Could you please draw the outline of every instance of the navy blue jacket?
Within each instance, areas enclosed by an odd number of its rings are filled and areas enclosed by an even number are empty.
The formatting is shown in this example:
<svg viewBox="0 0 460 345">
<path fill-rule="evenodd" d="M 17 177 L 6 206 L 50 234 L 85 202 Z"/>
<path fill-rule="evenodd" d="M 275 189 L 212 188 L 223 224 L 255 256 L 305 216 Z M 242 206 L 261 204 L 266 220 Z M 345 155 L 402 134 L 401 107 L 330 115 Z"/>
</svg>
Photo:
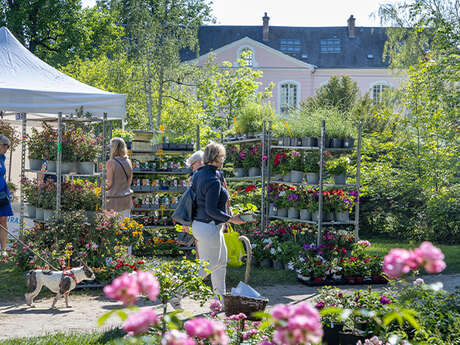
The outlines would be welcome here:
<svg viewBox="0 0 460 345">
<path fill-rule="evenodd" d="M 193 219 L 202 222 L 208 223 L 214 220 L 216 224 L 227 222 L 231 216 L 226 213 L 226 203 L 229 197 L 228 191 L 222 186 L 220 174 L 217 170 L 217 167 L 212 165 L 206 165 L 201 167 L 194 173 L 192 181 L 192 189 L 196 195 L 196 202 L 193 214 Z"/>
</svg>

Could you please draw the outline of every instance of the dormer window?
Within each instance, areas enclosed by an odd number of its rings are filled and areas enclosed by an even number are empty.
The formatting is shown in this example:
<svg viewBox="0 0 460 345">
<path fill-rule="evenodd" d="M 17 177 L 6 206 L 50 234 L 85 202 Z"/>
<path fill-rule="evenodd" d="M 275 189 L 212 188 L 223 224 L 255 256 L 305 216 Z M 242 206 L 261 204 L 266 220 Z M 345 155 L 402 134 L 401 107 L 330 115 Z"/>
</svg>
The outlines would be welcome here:
<svg viewBox="0 0 460 345">
<path fill-rule="evenodd" d="M 280 42 L 280 49 L 283 53 L 295 56 L 300 54 L 301 48 L 300 40 L 298 39 L 281 39 Z"/>
<path fill-rule="evenodd" d="M 340 39 L 336 38 L 328 38 L 326 39 L 320 39 L 320 52 L 323 53 L 340 53 L 341 51 L 341 44 Z"/>
</svg>

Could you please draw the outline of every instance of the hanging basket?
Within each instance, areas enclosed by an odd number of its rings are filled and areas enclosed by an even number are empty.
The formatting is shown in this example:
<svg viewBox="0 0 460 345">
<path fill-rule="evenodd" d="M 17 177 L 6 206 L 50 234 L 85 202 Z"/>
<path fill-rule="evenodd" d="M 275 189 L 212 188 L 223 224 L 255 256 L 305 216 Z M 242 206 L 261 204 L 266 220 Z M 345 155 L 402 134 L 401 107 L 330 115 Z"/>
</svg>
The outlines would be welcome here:
<svg viewBox="0 0 460 345">
<path fill-rule="evenodd" d="M 253 313 L 261 311 L 264 311 L 267 304 L 269 300 L 265 298 L 264 299 L 247 297 L 245 296 L 235 296 L 228 294 L 224 294 L 223 298 L 224 304 L 225 314 L 228 316 L 243 313 L 246 315 L 248 320 L 258 321 L 261 319 L 252 316 Z M 245 283 L 247 284 L 249 280 L 251 263 L 252 255 L 252 248 L 250 242 L 248 238 L 244 236 L 240 236 L 238 239 L 243 241 L 246 247 L 247 256 L 245 278 Z"/>
</svg>

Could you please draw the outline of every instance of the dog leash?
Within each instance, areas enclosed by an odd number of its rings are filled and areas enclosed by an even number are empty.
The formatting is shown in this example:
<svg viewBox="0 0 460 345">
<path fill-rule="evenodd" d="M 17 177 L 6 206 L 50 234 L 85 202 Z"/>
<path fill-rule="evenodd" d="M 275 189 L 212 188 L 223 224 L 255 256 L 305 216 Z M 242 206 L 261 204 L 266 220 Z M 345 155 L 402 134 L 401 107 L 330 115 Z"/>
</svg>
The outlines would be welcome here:
<svg viewBox="0 0 460 345">
<path fill-rule="evenodd" d="M 7 229 L 0 224 L 0 228 L 4 231 L 6 232 L 18 242 L 25 248 L 27 249 L 42 260 L 43 261 L 50 266 L 53 270 L 58 271 L 60 271 L 56 268 L 45 259 L 33 250 L 18 238 L 14 235 L 7 230 L 9 229 Z"/>
</svg>

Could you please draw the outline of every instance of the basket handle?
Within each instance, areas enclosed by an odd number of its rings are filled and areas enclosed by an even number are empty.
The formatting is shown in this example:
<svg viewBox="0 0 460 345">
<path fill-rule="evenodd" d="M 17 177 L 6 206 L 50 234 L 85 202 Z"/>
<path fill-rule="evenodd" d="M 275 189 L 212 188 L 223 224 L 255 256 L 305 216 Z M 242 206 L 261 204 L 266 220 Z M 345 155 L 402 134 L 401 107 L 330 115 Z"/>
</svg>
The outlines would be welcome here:
<svg viewBox="0 0 460 345">
<path fill-rule="evenodd" d="M 245 283 L 248 284 L 250 277 L 250 273 L 252 257 L 252 247 L 249 239 L 245 236 L 239 236 L 239 238 L 238 239 L 243 242 L 246 248 L 247 257 L 246 264 L 245 279 Z"/>
</svg>

